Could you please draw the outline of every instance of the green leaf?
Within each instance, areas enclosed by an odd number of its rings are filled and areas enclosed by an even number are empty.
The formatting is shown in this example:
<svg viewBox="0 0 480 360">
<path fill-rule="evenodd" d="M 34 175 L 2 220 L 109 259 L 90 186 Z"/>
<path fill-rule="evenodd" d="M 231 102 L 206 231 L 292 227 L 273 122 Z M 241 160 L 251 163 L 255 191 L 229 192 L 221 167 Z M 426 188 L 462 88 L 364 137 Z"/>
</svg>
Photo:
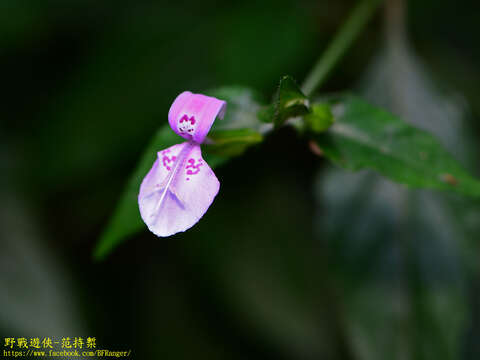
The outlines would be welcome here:
<svg viewBox="0 0 480 360">
<path fill-rule="evenodd" d="M 166 124 L 159 129 L 143 154 L 139 163 L 130 178 L 122 194 L 114 212 L 95 249 L 94 256 L 97 259 L 101 259 L 107 254 L 126 237 L 134 234 L 142 228 L 143 222 L 139 215 L 137 198 L 140 185 L 143 178 L 148 172 L 155 160 L 158 151 L 173 145 L 182 140 Z"/>
<path fill-rule="evenodd" d="M 332 110 L 335 117 L 335 122 L 328 132 L 315 136 L 316 143 L 322 150 L 326 157 L 342 167 L 352 170 L 358 170 L 364 168 L 370 168 L 395 181 L 413 187 L 454 191 L 465 195 L 474 196 L 480 196 L 480 182 L 469 174 L 443 147 L 438 140 L 428 133 L 410 126 L 395 116 L 385 111 L 375 107 L 354 96 L 348 96 L 341 99 L 333 105 Z"/>
<path fill-rule="evenodd" d="M 244 129 L 220 130 L 213 131 L 208 137 L 212 143 L 205 146 L 206 151 L 211 154 L 219 154 L 225 156 L 236 156 L 240 155 L 250 146 L 261 142 L 263 138 L 261 134 L 251 129 L 246 128 Z"/>
<path fill-rule="evenodd" d="M 274 116 L 273 120 L 275 128 L 277 128 L 284 124 L 289 118 L 300 116 L 309 113 L 309 100 L 301 91 L 291 76 L 284 76 L 280 81 L 276 99 L 274 106 Z"/>
<path fill-rule="evenodd" d="M 259 94 L 251 89 L 238 86 L 224 86 L 206 91 L 205 94 L 211 96 L 227 101 L 227 110 L 224 119 L 217 121 L 214 123 L 211 131 L 230 129 L 240 129 L 245 128 L 259 130 L 260 126 L 263 125 L 260 119 L 260 111 L 263 105 L 263 102 Z"/>
<path fill-rule="evenodd" d="M 223 87 L 205 92 L 208 94 L 227 101 L 227 110 L 224 119 L 215 121 L 209 136 L 211 144 L 202 147 L 204 157 L 210 167 L 214 168 L 228 161 L 231 157 L 239 155 L 249 147 L 260 142 L 262 138 L 261 134 L 253 129 L 258 129 L 261 124 L 258 118 L 257 113 L 261 106 L 255 93 L 248 89 L 239 87 Z M 100 239 L 94 252 L 94 257 L 98 260 L 102 259 L 127 237 L 132 235 L 145 228 L 146 228 L 139 214 L 137 199 L 139 188 L 142 180 L 155 161 L 157 152 L 175 144 L 185 141 L 174 133 L 166 122 L 158 131 L 144 152 L 138 165 L 131 176 L 113 214 Z"/>
<path fill-rule="evenodd" d="M 258 114 L 259 120 L 265 123 L 272 123 L 275 117 L 275 104 L 271 104 L 266 106 L 265 106 L 259 110 Z"/>
<path fill-rule="evenodd" d="M 311 113 L 306 114 L 304 117 L 305 124 L 308 129 L 316 133 L 320 133 L 325 131 L 334 123 L 334 118 L 329 105 L 321 103 L 323 104 L 313 104 L 311 109 Z"/>
</svg>

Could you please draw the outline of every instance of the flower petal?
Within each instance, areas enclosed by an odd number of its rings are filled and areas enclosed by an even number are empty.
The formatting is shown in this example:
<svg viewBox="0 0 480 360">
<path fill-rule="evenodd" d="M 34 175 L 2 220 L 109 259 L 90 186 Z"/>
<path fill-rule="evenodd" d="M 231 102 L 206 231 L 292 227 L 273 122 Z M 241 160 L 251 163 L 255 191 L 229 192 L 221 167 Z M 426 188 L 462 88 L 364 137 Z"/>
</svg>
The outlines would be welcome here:
<svg viewBox="0 0 480 360">
<path fill-rule="evenodd" d="M 220 184 L 214 173 L 202 157 L 199 145 L 191 142 L 180 143 L 158 153 L 158 158 L 149 172 L 142 182 L 138 199 L 140 211 L 142 218 L 152 232 L 158 236 L 165 237 L 188 229 L 197 223 L 210 206 L 219 190 Z"/>
<path fill-rule="evenodd" d="M 203 142 L 211 127 L 216 117 L 223 118 L 226 107 L 226 102 L 215 98 L 200 94 L 196 94 L 186 91 L 177 96 L 172 105 L 169 111 L 168 117 L 171 128 L 179 135 L 188 140 L 191 140 L 199 144 Z"/>
</svg>

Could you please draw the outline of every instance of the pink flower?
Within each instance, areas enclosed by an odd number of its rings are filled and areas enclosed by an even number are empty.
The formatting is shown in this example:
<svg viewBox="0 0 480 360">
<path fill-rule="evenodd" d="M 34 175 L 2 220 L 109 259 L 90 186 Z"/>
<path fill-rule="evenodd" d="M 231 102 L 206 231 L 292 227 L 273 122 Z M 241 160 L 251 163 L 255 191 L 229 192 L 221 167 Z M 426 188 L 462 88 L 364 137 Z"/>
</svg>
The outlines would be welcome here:
<svg viewBox="0 0 480 360">
<path fill-rule="evenodd" d="M 180 94 L 174 101 L 169 111 L 168 117 L 170 126 L 173 131 L 188 141 L 173 146 L 158 152 L 158 157 L 150 170 L 143 180 L 140 189 L 138 200 L 141 217 L 151 232 L 163 238 L 188 229 L 198 222 L 210 206 L 219 190 L 220 184 L 213 171 L 202 158 L 200 146 L 204 141 L 216 117 L 223 118 L 226 107 L 226 102 L 207 96 L 186 91 Z"/>
</svg>

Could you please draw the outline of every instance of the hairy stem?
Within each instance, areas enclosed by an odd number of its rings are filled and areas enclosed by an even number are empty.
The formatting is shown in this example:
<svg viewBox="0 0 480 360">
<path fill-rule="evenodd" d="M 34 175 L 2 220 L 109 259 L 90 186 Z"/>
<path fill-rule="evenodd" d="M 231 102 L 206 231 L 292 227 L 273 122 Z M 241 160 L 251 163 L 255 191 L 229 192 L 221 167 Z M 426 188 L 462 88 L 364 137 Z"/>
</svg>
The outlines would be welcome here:
<svg viewBox="0 0 480 360">
<path fill-rule="evenodd" d="M 331 71 L 358 36 L 371 17 L 372 17 L 382 0 L 361 0 L 352 11 L 346 21 L 336 34 L 327 48 L 317 61 L 305 80 L 302 86 L 302 91 L 308 96 L 321 86 Z"/>
</svg>

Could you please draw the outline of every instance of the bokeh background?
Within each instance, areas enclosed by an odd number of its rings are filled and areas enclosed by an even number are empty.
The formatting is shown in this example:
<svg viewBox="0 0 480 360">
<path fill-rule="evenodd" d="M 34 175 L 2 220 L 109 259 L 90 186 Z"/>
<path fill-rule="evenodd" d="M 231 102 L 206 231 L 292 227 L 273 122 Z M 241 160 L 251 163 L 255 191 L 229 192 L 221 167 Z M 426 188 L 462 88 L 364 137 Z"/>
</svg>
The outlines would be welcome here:
<svg viewBox="0 0 480 360">
<path fill-rule="evenodd" d="M 310 152 L 308 145 L 291 128 L 282 129 L 245 154 L 216 170 L 222 190 L 203 219 L 188 232 L 160 240 L 146 230 L 121 245 L 102 262 L 93 262 L 92 251 L 117 202 L 125 183 L 154 131 L 167 121 L 167 110 L 177 94 L 187 89 L 195 92 L 221 85 L 251 86 L 270 100 L 281 75 L 290 74 L 301 82 L 356 2 L 352 0 L 178 1 L 0 0 L 0 62 L 3 93 L 0 110 L 0 337 L 95 336 L 99 347 L 113 350 L 132 349 L 134 359 L 478 359 L 480 355 L 480 288 L 479 257 L 480 203 L 431 191 L 410 191 L 369 172 L 351 173 L 338 170 Z M 477 1 L 429 0 L 416 1 L 388 0 L 321 89 L 328 92 L 352 90 L 438 136 L 447 148 L 477 176 L 480 108 L 480 57 L 479 36 L 480 6 Z"/>
</svg>

